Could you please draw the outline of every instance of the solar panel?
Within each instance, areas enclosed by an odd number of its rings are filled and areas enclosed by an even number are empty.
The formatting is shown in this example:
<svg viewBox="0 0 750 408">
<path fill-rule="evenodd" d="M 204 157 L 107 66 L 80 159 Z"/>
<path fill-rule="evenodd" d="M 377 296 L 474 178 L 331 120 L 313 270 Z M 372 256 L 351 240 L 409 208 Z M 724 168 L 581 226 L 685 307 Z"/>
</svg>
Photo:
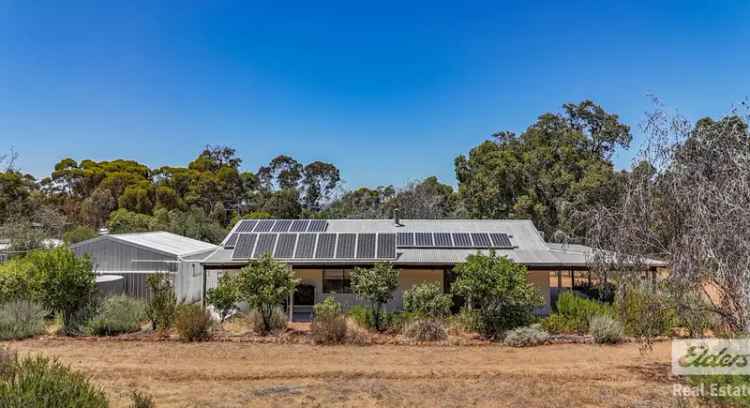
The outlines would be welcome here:
<svg viewBox="0 0 750 408">
<path fill-rule="evenodd" d="M 513 246 L 510 240 L 508 235 L 504 233 L 490 233 L 490 237 L 492 241 L 494 247 L 499 248 L 512 248 Z"/>
<path fill-rule="evenodd" d="M 420 233 L 415 233 L 416 242 L 416 246 L 421 247 L 431 247 L 434 245 L 433 242 L 433 235 L 434 234 L 430 233 L 418 232 Z"/>
<path fill-rule="evenodd" d="M 259 234 L 258 241 L 254 253 L 253 258 L 259 258 L 265 254 L 269 254 L 272 253 L 277 239 L 278 234 Z"/>
<path fill-rule="evenodd" d="M 255 220 L 244 220 L 242 221 L 241 221 L 236 230 L 236 232 L 252 232 L 253 229 L 257 223 L 257 221 Z"/>
<path fill-rule="evenodd" d="M 288 232 L 290 227 L 292 223 L 292 220 L 277 220 L 273 226 L 271 230 L 271 232 Z"/>
<path fill-rule="evenodd" d="M 452 233 L 455 248 L 456 247 L 465 248 L 469 248 L 473 246 L 471 239 L 470 234 L 466 233 Z"/>
<path fill-rule="evenodd" d="M 356 244 L 357 234 L 351 233 L 343 233 L 338 235 L 338 243 L 336 251 L 336 259 L 346 259 L 355 258 L 355 250 Z"/>
<path fill-rule="evenodd" d="M 327 233 L 318 234 L 317 248 L 315 256 L 316 259 L 327 259 L 334 258 L 336 243 L 337 234 Z"/>
<path fill-rule="evenodd" d="M 246 234 L 239 234 L 235 248 L 232 255 L 233 259 L 247 258 L 251 258 L 252 253 L 257 239 L 257 234 Z"/>
<path fill-rule="evenodd" d="M 357 253 L 356 258 L 361 259 L 370 259 L 375 258 L 376 250 L 376 233 L 359 233 L 358 238 Z"/>
<path fill-rule="evenodd" d="M 294 220 L 291 225 L 290 229 L 288 230 L 291 232 L 305 232 L 307 229 L 310 222 L 310 220 Z"/>
<path fill-rule="evenodd" d="M 397 235 L 397 245 L 400 247 L 410 247 L 414 246 L 414 233 L 400 232 Z"/>
<path fill-rule="evenodd" d="M 311 220 L 309 226 L 307 230 L 309 232 L 324 232 L 327 230 L 328 222 L 324 220 Z"/>
<path fill-rule="evenodd" d="M 450 233 L 434 233 L 434 243 L 435 247 L 453 247 L 453 244 Z"/>
<path fill-rule="evenodd" d="M 295 254 L 294 258 L 313 258 L 316 244 L 317 234 L 307 233 L 303 233 L 298 235 L 299 236 Z"/>
<path fill-rule="evenodd" d="M 490 239 L 489 234 L 485 233 L 472 233 L 471 235 L 474 243 L 474 247 L 481 248 L 488 248 L 492 247 L 492 245 Z"/>
<path fill-rule="evenodd" d="M 297 234 L 283 233 L 279 234 L 278 241 L 273 257 L 283 259 L 288 258 L 292 258 L 294 254 L 295 245 L 297 241 Z"/>
<path fill-rule="evenodd" d="M 233 248 L 236 244 L 238 237 L 238 233 L 232 233 L 227 239 L 224 245 L 224 249 L 229 249 Z"/>
<path fill-rule="evenodd" d="M 396 234 L 390 233 L 378 233 L 377 250 L 377 257 L 380 259 L 392 259 L 396 258 Z"/>
<path fill-rule="evenodd" d="M 260 220 L 255 227 L 254 232 L 269 232 L 273 226 L 275 222 L 275 220 Z"/>
</svg>

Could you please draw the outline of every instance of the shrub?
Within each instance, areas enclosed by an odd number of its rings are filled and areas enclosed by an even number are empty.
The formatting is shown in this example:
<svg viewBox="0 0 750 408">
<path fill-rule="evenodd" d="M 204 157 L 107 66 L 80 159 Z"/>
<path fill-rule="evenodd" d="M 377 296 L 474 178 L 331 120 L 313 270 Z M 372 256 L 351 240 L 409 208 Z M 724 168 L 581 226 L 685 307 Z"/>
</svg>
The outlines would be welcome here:
<svg viewBox="0 0 750 408">
<path fill-rule="evenodd" d="M 560 327 L 566 329 L 561 332 L 574 332 L 580 334 L 584 334 L 588 332 L 589 326 L 589 320 L 595 316 L 614 316 L 614 310 L 610 305 L 593 300 L 585 298 L 570 291 L 566 291 L 560 294 L 556 303 L 557 314 L 560 316 Z M 561 320 L 567 320 L 564 324 Z"/>
<path fill-rule="evenodd" d="M 147 394 L 136 391 L 132 391 L 131 396 L 131 401 L 130 408 L 155 408 L 156 406 L 155 402 L 153 401 L 153 397 Z"/>
<path fill-rule="evenodd" d="M 558 314 L 551 314 L 545 318 L 541 321 L 541 325 L 544 330 L 550 333 L 556 334 L 569 333 L 576 333 L 578 328 L 577 327 L 577 321 L 574 320 L 562 315 Z"/>
<path fill-rule="evenodd" d="M 646 285 L 636 285 L 621 288 L 617 295 L 615 306 L 617 314 L 624 325 L 626 334 L 638 337 L 645 341 L 646 347 L 650 347 L 650 342 L 654 337 L 671 334 L 676 321 L 676 314 L 673 302 L 665 292 L 657 288 Z"/>
<path fill-rule="evenodd" d="M 347 314 L 356 324 L 363 328 L 367 329 L 371 328 L 373 324 L 372 317 L 372 311 L 368 309 L 361 305 L 353 305 L 349 310 Z"/>
<path fill-rule="evenodd" d="M 209 289 L 206 294 L 206 299 L 207 303 L 214 306 L 220 315 L 221 322 L 223 322 L 234 309 L 239 297 L 236 279 L 231 274 L 224 274 L 219 280 L 216 288 Z"/>
<path fill-rule="evenodd" d="M 255 330 L 259 334 L 265 334 L 274 330 L 274 316 L 276 308 L 294 293 L 298 280 L 294 278 L 292 270 L 285 264 L 274 260 L 270 255 L 266 254 L 256 261 L 251 262 L 248 266 L 242 268 L 237 278 L 238 291 L 241 299 L 247 301 L 250 306 L 260 313 L 261 321 L 255 320 L 256 324 L 261 322 L 261 326 L 256 326 L 260 331 Z M 284 317 L 284 326 L 286 326 L 286 317 Z"/>
<path fill-rule="evenodd" d="M 108 407 L 108 402 L 102 390 L 92 384 L 87 377 L 71 370 L 56 360 L 51 360 L 45 357 L 29 357 L 22 359 L 15 358 L 2 364 L 4 368 L 0 371 L 0 407 L 35 407 L 42 406 L 50 408 L 78 407 L 83 408 L 93 408 Z"/>
<path fill-rule="evenodd" d="M 23 300 L 16 300 L 0 305 L 0 340 L 22 339 L 35 336 L 44 332 L 45 328 L 45 324 L 44 319 L 47 313 L 41 306 L 35 303 Z"/>
<path fill-rule="evenodd" d="M 339 343 L 345 339 L 347 331 L 347 325 L 345 317 L 342 312 L 341 305 L 336 302 L 332 297 L 327 297 L 324 301 L 314 306 L 314 318 L 311 327 L 312 335 L 315 342 L 324 344 Z"/>
<path fill-rule="evenodd" d="M 279 307 L 272 308 L 271 316 L 267 322 L 266 321 L 262 313 L 257 310 L 251 310 L 247 317 L 251 326 L 256 334 L 265 335 L 269 333 L 274 333 L 282 331 L 287 328 L 288 320 L 287 314 Z"/>
<path fill-rule="evenodd" d="M 191 342 L 208 340 L 211 336 L 212 321 L 209 313 L 203 309 L 201 305 L 195 304 L 181 304 L 176 307 L 175 327 L 179 335 L 183 340 Z"/>
<path fill-rule="evenodd" d="M 151 322 L 153 330 L 167 331 L 174 323 L 177 302 L 174 289 L 167 275 L 159 273 L 147 276 L 147 280 L 151 293 L 151 297 L 146 307 L 146 316 Z"/>
<path fill-rule="evenodd" d="M 505 345 L 513 347 L 527 347 L 540 345 L 546 343 L 549 338 L 549 333 L 545 331 L 538 325 L 532 325 L 532 326 L 517 328 L 506 332 L 504 343 Z"/>
<path fill-rule="evenodd" d="M 595 342 L 599 344 L 615 344 L 622 341 L 624 334 L 624 329 L 622 324 L 609 316 L 595 316 L 591 318 L 589 325 L 589 332 L 593 337 Z"/>
<path fill-rule="evenodd" d="M 94 238 L 98 236 L 97 232 L 93 229 L 89 227 L 85 226 L 76 226 L 66 231 L 63 235 L 63 240 L 66 244 L 70 245 L 88 240 Z"/>
<path fill-rule="evenodd" d="M 41 287 L 41 279 L 35 273 L 32 263 L 27 258 L 14 258 L 6 262 L 0 264 L 0 297 L 3 301 L 20 300 L 26 300 L 37 301 L 40 299 Z"/>
<path fill-rule="evenodd" d="M 396 333 L 401 333 L 408 324 L 419 318 L 424 318 L 429 319 L 429 317 L 424 317 L 412 312 L 385 312 L 383 315 L 383 323 L 382 323 L 384 330 Z M 442 318 L 437 320 L 443 320 Z"/>
<path fill-rule="evenodd" d="M 405 324 L 402 332 L 405 336 L 418 341 L 440 341 L 448 338 L 448 334 L 444 322 L 438 319 L 426 318 L 416 318 Z"/>
<path fill-rule="evenodd" d="M 146 317 L 145 311 L 146 306 L 143 301 L 129 297 L 125 295 L 116 295 L 104 299 L 103 303 L 96 315 L 86 324 L 86 332 L 91 335 L 104 336 L 108 336 L 139 331 L 141 328 L 141 323 Z"/>
<path fill-rule="evenodd" d="M 391 264 L 387 263 L 378 263 L 372 268 L 355 268 L 351 275 L 351 283 L 352 291 L 360 297 L 368 302 L 372 315 L 374 328 L 379 331 L 384 330 L 382 309 L 384 304 L 388 303 L 393 297 L 393 291 L 398 287 L 399 279 L 399 270 L 393 268 Z"/>
<path fill-rule="evenodd" d="M 449 326 L 455 331 L 459 333 L 464 332 L 479 332 L 479 311 L 465 307 L 464 307 L 456 314 L 449 317 Z"/>
<path fill-rule="evenodd" d="M 452 304 L 452 297 L 448 294 L 444 294 L 442 286 L 436 283 L 420 283 L 410 289 L 405 291 L 403 297 L 404 310 L 424 317 L 437 318 L 442 318 L 449 315 Z"/>
<path fill-rule="evenodd" d="M 90 313 L 96 289 L 92 263 L 87 256 L 79 257 L 67 247 L 64 246 L 49 250 L 40 250 L 32 251 L 28 256 L 34 270 L 33 274 L 39 279 L 40 295 L 40 302 L 47 309 L 57 313 L 61 316 L 63 325 L 62 330 L 63 334 L 78 334 L 86 319 L 90 317 Z"/>
<path fill-rule="evenodd" d="M 489 255 L 472 255 L 468 257 L 466 262 L 456 266 L 457 278 L 453 286 L 453 293 L 464 298 L 478 310 L 478 328 L 481 334 L 489 338 L 494 338 L 506 331 L 516 327 L 528 325 L 535 317 L 534 310 L 543 303 L 541 295 L 528 281 L 528 273 L 524 266 L 513 262 L 505 257 L 498 257 L 493 251 Z"/>
</svg>

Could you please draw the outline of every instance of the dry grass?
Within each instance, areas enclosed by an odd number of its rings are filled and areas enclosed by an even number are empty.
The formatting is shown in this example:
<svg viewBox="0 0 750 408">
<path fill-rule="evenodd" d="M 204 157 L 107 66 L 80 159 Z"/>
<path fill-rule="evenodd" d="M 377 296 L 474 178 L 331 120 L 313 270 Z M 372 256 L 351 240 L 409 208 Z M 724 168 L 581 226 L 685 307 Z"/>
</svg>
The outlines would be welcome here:
<svg viewBox="0 0 750 408">
<path fill-rule="evenodd" d="M 576 407 L 659 407 L 671 405 L 671 383 L 669 363 L 670 342 L 657 343 L 654 352 L 641 356 L 637 344 L 606 346 L 579 344 L 551 345 L 525 349 L 516 349 L 497 346 L 466 347 L 356 346 L 314 346 L 306 344 L 259 344 L 228 342 L 191 343 L 86 339 L 45 338 L 5 344 L 22 353 L 41 353 L 59 357 L 62 361 L 88 373 L 106 390 L 116 406 L 126 406 L 130 391 L 136 389 L 152 394 L 159 407 L 334 406 L 439 406 Z"/>
</svg>

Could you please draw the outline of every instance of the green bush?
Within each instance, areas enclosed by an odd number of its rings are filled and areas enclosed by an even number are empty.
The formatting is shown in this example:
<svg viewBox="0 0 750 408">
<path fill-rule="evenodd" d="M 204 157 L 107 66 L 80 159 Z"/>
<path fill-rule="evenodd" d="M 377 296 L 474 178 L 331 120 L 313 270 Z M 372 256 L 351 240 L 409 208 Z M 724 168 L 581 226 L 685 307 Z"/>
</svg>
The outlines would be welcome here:
<svg viewBox="0 0 750 408">
<path fill-rule="evenodd" d="M 108 402 L 103 391 L 94 385 L 82 374 L 71 370 L 56 360 L 51 360 L 45 357 L 29 357 L 21 359 L 14 357 L 6 358 L 4 362 L 0 362 L 0 407 L 19 408 L 34 407 L 57 408 L 99 408 L 108 406 Z"/>
<path fill-rule="evenodd" d="M 66 244 L 70 245 L 92 239 L 98 236 L 97 232 L 93 229 L 89 227 L 85 226 L 76 226 L 66 231 L 63 235 L 63 240 Z"/>
<path fill-rule="evenodd" d="M 169 329 L 173 326 L 175 317 L 177 301 L 174 289 L 167 274 L 158 273 L 147 276 L 147 282 L 151 292 L 151 297 L 146 307 L 146 316 L 151 322 L 153 330 L 165 331 Z"/>
<path fill-rule="evenodd" d="M 123 295 L 116 295 L 106 298 L 103 302 L 97 313 L 86 325 L 86 333 L 90 335 L 105 336 L 110 336 L 125 333 L 135 332 L 141 330 L 141 324 L 146 317 L 145 312 L 146 306 L 143 301 Z"/>
<path fill-rule="evenodd" d="M 211 336 L 212 323 L 210 315 L 207 311 L 203 309 L 201 305 L 195 304 L 181 304 L 176 307 L 175 327 L 180 337 L 184 340 L 189 342 L 209 340 Z"/>
<path fill-rule="evenodd" d="M 541 323 L 542 328 L 546 331 L 553 334 L 576 333 L 578 329 L 576 321 L 565 316 L 558 314 L 551 314 L 542 320 Z"/>
<path fill-rule="evenodd" d="M 239 299 L 238 287 L 236 278 L 227 273 L 223 275 L 219 278 L 217 287 L 208 290 L 206 294 L 206 299 L 207 303 L 214 306 L 219 313 L 222 323 L 235 308 L 235 306 Z"/>
<path fill-rule="evenodd" d="M 445 325 L 443 321 L 439 319 L 427 318 L 416 318 L 406 323 L 403 328 L 402 334 L 417 341 L 441 341 L 448 338 L 448 333 Z"/>
<path fill-rule="evenodd" d="M 622 324 L 618 321 L 608 316 L 593 316 L 589 323 L 589 334 L 591 334 L 597 344 L 614 344 L 619 343 L 623 340 L 624 334 L 624 329 Z"/>
<path fill-rule="evenodd" d="M 386 329 L 383 323 L 383 306 L 393 298 L 393 292 L 398 286 L 400 273 L 398 269 L 393 269 L 392 265 L 388 263 L 377 263 L 371 268 L 355 268 L 351 275 L 351 286 L 354 293 L 368 303 L 372 313 L 373 327 L 379 331 Z"/>
<path fill-rule="evenodd" d="M 39 280 L 39 301 L 48 310 L 57 313 L 61 316 L 63 325 L 62 330 L 63 334 L 79 334 L 87 319 L 91 317 L 95 300 L 96 287 L 92 264 L 88 256 L 79 257 L 65 245 L 51 250 L 39 250 L 33 251 L 27 255 L 33 269 L 33 276 Z"/>
<path fill-rule="evenodd" d="M 25 258 L 14 258 L 6 262 L 0 264 L 0 297 L 3 301 L 22 300 L 39 301 L 41 296 L 41 278 L 36 274 L 31 262 Z"/>
<path fill-rule="evenodd" d="M 670 297 L 664 290 L 648 285 L 636 285 L 622 288 L 616 296 L 615 308 L 619 319 L 623 322 L 626 334 L 644 339 L 648 342 L 654 337 L 670 335 L 677 321 L 675 306 Z"/>
<path fill-rule="evenodd" d="M 479 332 L 479 312 L 476 310 L 466 308 L 468 307 L 463 307 L 458 313 L 449 317 L 449 325 L 453 328 L 462 332 Z"/>
<path fill-rule="evenodd" d="M 532 325 L 532 326 L 517 328 L 506 332 L 504 343 L 505 345 L 513 347 L 527 347 L 541 345 L 547 342 L 549 338 L 549 333 L 545 331 L 538 325 Z"/>
<path fill-rule="evenodd" d="M 436 318 L 443 318 L 449 315 L 452 304 L 452 297 L 448 294 L 444 294 L 442 286 L 436 283 L 420 283 L 410 289 L 405 291 L 403 297 L 404 311 L 412 313 L 423 317 Z"/>
<path fill-rule="evenodd" d="M 571 291 L 566 291 L 560 294 L 556 303 L 557 315 L 559 315 L 557 323 L 560 323 L 559 328 L 564 330 L 552 332 L 574 332 L 580 334 L 588 333 L 590 319 L 596 316 L 614 316 L 614 311 L 611 305 L 588 299 L 578 295 Z"/>
<path fill-rule="evenodd" d="M 274 307 L 272 310 L 271 315 L 267 322 L 266 321 L 263 313 L 255 309 L 250 311 L 247 317 L 251 326 L 252 326 L 255 333 L 261 335 L 265 335 L 269 333 L 277 333 L 286 329 L 288 324 L 288 315 L 279 307 Z"/>
<path fill-rule="evenodd" d="M 153 400 L 152 396 L 147 394 L 136 391 L 132 391 L 131 396 L 131 403 L 129 408 L 154 408 L 157 406 Z"/>
<path fill-rule="evenodd" d="M 373 325 L 372 314 L 371 310 L 368 309 L 361 305 L 353 305 L 349 310 L 347 314 L 356 324 L 363 328 L 370 329 Z"/>
<path fill-rule="evenodd" d="M 244 300 L 258 313 L 261 319 L 254 319 L 257 334 L 265 334 L 276 329 L 275 325 L 280 322 L 274 322 L 275 310 L 295 292 L 298 281 L 288 265 L 274 260 L 270 255 L 266 254 L 259 259 L 242 268 L 236 279 L 240 299 Z M 286 325 L 286 317 L 284 317 L 284 328 Z"/>
<path fill-rule="evenodd" d="M 43 333 L 45 329 L 45 317 L 47 313 L 40 305 L 26 300 L 16 300 L 0 305 L 0 340 L 10 340 L 28 338 Z"/>
<path fill-rule="evenodd" d="M 478 311 L 478 318 L 477 325 L 480 333 L 487 338 L 496 338 L 500 336 L 507 330 L 530 324 L 535 318 L 535 309 L 543 304 L 542 298 L 538 291 L 529 283 L 527 269 L 522 264 L 517 264 L 505 257 L 499 257 L 492 251 L 489 255 L 472 255 L 468 257 L 466 262 L 458 265 L 453 269 L 457 274 L 457 278 L 453 285 L 453 293 L 458 296 L 463 296 L 469 304 Z"/>
<path fill-rule="evenodd" d="M 345 317 L 342 312 L 341 305 L 336 302 L 332 297 L 327 297 L 324 301 L 314 306 L 314 318 L 311 327 L 312 335 L 315 342 L 323 344 L 341 343 L 345 339 L 347 332 L 347 325 Z"/>
</svg>

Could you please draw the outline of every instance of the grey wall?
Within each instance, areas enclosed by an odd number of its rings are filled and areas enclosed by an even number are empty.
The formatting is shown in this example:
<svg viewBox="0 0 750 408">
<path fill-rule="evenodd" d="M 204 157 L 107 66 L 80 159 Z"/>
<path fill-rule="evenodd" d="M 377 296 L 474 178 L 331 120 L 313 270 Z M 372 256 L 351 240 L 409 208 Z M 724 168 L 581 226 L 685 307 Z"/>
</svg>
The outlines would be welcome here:
<svg viewBox="0 0 750 408">
<path fill-rule="evenodd" d="M 94 270 L 98 274 L 116 274 L 124 277 L 124 293 L 130 296 L 148 299 L 150 295 L 146 279 L 149 274 L 160 272 L 169 274 L 173 282 L 175 273 L 178 267 L 176 263 L 177 257 L 168 255 L 138 247 L 114 240 L 105 238 L 75 246 L 73 250 L 78 256 L 88 254 L 91 258 Z M 135 262 L 133 261 L 146 260 L 155 262 Z"/>
</svg>

